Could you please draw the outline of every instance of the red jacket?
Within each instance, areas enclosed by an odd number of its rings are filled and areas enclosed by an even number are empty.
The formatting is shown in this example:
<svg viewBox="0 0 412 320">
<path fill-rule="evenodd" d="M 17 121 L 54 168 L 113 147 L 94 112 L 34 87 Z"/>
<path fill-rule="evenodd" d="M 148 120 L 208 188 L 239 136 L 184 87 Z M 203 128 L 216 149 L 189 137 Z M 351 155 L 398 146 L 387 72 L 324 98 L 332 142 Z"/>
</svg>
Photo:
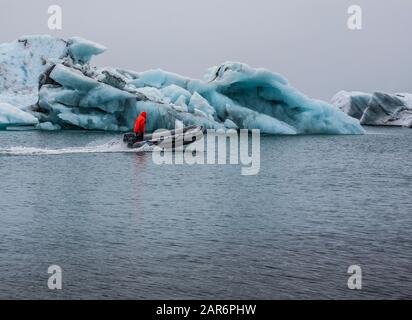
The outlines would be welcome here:
<svg viewBox="0 0 412 320">
<path fill-rule="evenodd" d="M 142 112 L 136 120 L 134 128 L 134 132 L 137 133 L 143 133 L 145 132 L 146 116 L 147 116 L 146 112 Z"/>
</svg>

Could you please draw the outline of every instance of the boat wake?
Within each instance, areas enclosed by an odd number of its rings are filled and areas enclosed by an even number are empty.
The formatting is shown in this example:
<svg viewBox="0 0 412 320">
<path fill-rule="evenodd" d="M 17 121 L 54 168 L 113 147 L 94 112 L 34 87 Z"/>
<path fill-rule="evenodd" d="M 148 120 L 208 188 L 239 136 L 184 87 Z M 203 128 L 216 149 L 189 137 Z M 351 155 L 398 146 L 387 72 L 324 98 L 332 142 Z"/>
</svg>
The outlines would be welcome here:
<svg viewBox="0 0 412 320">
<path fill-rule="evenodd" d="M 0 156 L 24 156 L 47 155 L 56 155 L 71 154 L 94 153 L 128 153 L 151 152 L 153 148 L 145 145 L 140 148 L 134 149 L 130 149 L 123 143 L 117 140 L 98 145 L 88 145 L 84 147 L 76 147 L 58 148 L 54 149 L 48 148 L 22 147 L 20 146 L 16 147 L 4 148 L 0 148 Z"/>
</svg>

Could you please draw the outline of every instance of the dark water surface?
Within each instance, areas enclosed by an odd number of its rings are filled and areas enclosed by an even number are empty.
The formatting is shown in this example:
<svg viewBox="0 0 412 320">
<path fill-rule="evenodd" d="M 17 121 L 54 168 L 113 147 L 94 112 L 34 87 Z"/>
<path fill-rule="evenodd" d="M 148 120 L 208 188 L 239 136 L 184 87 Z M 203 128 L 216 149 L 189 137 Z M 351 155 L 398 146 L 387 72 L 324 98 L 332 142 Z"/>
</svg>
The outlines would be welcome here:
<svg viewBox="0 0 412 320">
<path fill-rule="evenodd" d="M 77 132 L 52 133 L 30 132 L 0 132 L 0 298 L 130 298 L 146 299 L 215 298 L 252 299 L 305 298 L 412 298 L 412 129 L 367 128 L 369 134 L 362 136 L 325 136 L 261 137 L 261 170 L 258 176 L 240 176 L 240 166 L 223 165 L 155 165 L 150 154 L 118 153 L 93 153 L 93 148 L 121 136 L 112 134 Z M 63 268 L 63 290 L 52 291 L 47 288 L 47 268 L 54 263 Z M 347 289 L 348 266 L 359 264 L 363 271 L 363 288 L 360 292 Z M 77 147 L 81 150 L 87 145 L 84 153 L 63 152 L 57 155 L 39 154 L 37 149 Z"/>
</svg>

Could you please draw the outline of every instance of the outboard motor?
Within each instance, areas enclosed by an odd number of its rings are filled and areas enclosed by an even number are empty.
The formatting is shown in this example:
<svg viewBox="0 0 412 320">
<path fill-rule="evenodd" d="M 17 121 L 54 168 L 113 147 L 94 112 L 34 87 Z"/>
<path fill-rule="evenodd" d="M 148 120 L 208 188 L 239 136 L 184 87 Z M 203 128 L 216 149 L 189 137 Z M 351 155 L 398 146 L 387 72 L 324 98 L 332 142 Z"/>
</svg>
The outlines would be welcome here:
<svg viewBox="0 0 412 320">
<path fill-rule="evenodd" d="M 136 140 L 136 135 L 133 133 L 126 133 L 125 135 L 124 133 L 123 142 L 127 143 L 132 142 L 134 142 L 135 138 Z"/>
</svg>

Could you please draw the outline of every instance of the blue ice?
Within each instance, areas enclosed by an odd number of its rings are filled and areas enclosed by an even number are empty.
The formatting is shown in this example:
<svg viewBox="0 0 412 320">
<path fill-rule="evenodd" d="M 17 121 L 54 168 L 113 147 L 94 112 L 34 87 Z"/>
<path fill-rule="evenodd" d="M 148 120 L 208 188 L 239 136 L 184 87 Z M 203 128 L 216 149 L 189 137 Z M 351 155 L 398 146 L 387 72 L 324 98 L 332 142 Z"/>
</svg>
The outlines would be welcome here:
<svg viewBox="0 0 412 320">
<path fill-rule="evenodd" d="M 46 130 L 65 129 L 86 129 L 114 131 L 124 131 L 131 130 L 135 117 L 142 111 L 146 111 L 148 115 L 147 131 L 153 131 L 160 128 L 173 128 L 177 120 L 186 125 L 198 124 L 207 128 L 224 129 L 260 129 L 263 133 L 284 135 L 307 134 L 360 134 L 365 133 L 358 121 L 326 102 L 309 98 L 289 84 L 283 76 L 262 68 L 253 68 L 240 62 L 227 62 L 209 69 L 203 80 L 193 79 L 158 69 L 139 72 L 117 68 L 100 68 L 91 65 L 91 58 L 106 51 L 105 46 L 77 37 L 71 38 L 67 41 L 46 36 L 33 36 L 8 44 L 0 45 L 1 61 L 6 63 L 7 70 L 0 69 L 0 102 L 11 102 L 10 113 L 16 115 L 16 108 L 28 115 L 27 123 L 38 122 L 37 128 Z M 8 110 L 4 105 L 0 115 L 0 128 L 1 122 Z M 29 94 L 31 98 L 26 100 L 17 98 L 25 93 Z M 10 89 L 12 82 L 15 89 Z"/>
</svg>

